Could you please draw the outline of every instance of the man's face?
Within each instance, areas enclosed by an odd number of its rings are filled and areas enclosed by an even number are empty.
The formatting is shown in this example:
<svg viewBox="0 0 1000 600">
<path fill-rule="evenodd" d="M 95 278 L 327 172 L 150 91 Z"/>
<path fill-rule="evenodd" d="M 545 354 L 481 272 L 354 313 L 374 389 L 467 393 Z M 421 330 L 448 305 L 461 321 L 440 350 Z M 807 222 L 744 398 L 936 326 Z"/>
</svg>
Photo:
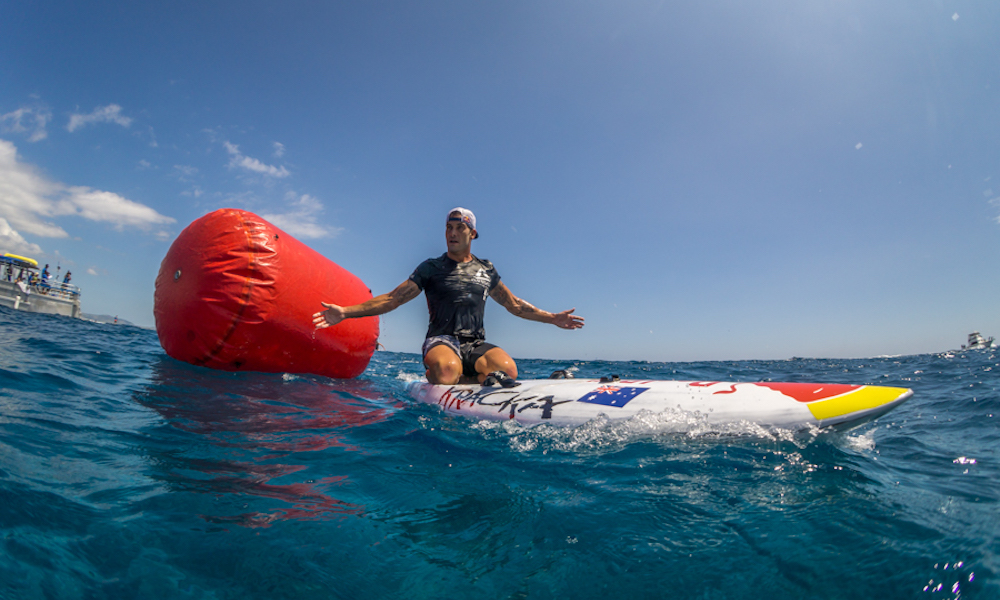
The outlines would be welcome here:
<svg viewBox="0 0 1000 600">
<path fill-rule="evenodd" d="M 446 241 L 449 252 L 465 252 L 471 245 L 473 231 L 464 222 L 448 220 L 446 224 Z"/>
</svg>

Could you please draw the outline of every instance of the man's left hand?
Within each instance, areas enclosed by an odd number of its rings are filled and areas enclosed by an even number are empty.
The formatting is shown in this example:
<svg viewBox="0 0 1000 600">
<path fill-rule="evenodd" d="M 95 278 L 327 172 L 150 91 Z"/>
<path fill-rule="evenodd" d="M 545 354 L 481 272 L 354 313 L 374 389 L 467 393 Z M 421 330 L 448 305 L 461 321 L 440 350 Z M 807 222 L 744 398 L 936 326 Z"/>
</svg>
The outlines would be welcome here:
<svg viewBox="0 0 1000 600">
<path fill-rule="evenodd" d="M 575 310 L 574 308 L 553 315 L 552 323 L 557 326 L 564 329 L 578 329 L 584 327 L 584 319 L 583 317 L 572 314 Z"/>
</svg>

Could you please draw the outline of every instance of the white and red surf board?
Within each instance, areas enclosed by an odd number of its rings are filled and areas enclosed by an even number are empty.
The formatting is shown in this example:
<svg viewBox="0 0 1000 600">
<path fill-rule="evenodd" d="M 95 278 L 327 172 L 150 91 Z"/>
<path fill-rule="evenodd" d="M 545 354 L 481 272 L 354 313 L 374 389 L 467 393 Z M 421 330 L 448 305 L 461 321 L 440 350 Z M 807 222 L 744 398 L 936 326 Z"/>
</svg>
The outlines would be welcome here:
<svg viewBox="0 0 1000 600">
<path fill-rule="evenodd" d="M 528 426 L 547 423 L 558 426 L 576 426 L 604 415 L 611 420 L 629 419 L 645 411 L 659 413 L 670 410 L 697 414 L 707 424 L 750 422 L 767 427 L 800 429 L 862 422 L 884 414 L 913 396 L 912 389 L 864 385 L 808 383 L 676 381 L 601 378 L 524 380 L 516 387 L 469 385 L 434 385 L 419 381 L 408 384 L 408 394 L 418 401 L 439 406 L 449 414 L 487 420 L 513 420 Z"/>
</svg>

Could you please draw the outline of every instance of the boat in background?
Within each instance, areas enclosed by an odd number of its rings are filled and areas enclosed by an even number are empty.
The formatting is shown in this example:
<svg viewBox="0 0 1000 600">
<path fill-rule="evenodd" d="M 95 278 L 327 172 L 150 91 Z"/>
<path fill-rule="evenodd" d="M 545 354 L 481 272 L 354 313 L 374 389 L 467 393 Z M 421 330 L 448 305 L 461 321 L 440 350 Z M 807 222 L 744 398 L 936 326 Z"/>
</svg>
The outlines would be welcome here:
<svg viewBox="0 0 1000 600">
<path fill-rule="evenodd" d="M 962 350 L 971 350 L 992 349 L 997 347 L 994 341 L 994 337 L 985 338 L 978 332 L 969 333 L 967 345 L 962 345 Z"/>
<path fill-rule="evenodd" d="M 8 306 L 18 310 L 30 312 L 62 315 L 81 319 L 80 288 L 70 283 L 53 281 L 46 272 L 39 273 L 37 260 L 26 257 L 7 253 L 0 256 L 0 305 Z"/>
</svg>

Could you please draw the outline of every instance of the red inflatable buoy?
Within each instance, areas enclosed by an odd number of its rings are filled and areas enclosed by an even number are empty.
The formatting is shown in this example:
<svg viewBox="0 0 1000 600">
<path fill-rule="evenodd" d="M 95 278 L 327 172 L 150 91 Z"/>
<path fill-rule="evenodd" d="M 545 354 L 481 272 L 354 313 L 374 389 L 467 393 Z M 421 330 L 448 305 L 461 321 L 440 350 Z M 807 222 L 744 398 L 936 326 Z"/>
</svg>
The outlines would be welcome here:
<svg viewBox="0 0 1000 600">
<path fill-rule="evenodd" d="M 311 316 L 322 308 L 322 300 L 348 306 L 373 298 L 370 290 L 355 276 L 255 214 L 235 209 L 220 209 L 193 222 L 177 237 L 163 260 L 155 283 L 154 314 L 159 341 L 168 355 L 182 361 L 221 370 L 308 373 L 347 379 L 363 373 L 376 347 L 379 330 L 378 317 L 351 319 L 326 329 L 315 330 Z"/>
</svg>

